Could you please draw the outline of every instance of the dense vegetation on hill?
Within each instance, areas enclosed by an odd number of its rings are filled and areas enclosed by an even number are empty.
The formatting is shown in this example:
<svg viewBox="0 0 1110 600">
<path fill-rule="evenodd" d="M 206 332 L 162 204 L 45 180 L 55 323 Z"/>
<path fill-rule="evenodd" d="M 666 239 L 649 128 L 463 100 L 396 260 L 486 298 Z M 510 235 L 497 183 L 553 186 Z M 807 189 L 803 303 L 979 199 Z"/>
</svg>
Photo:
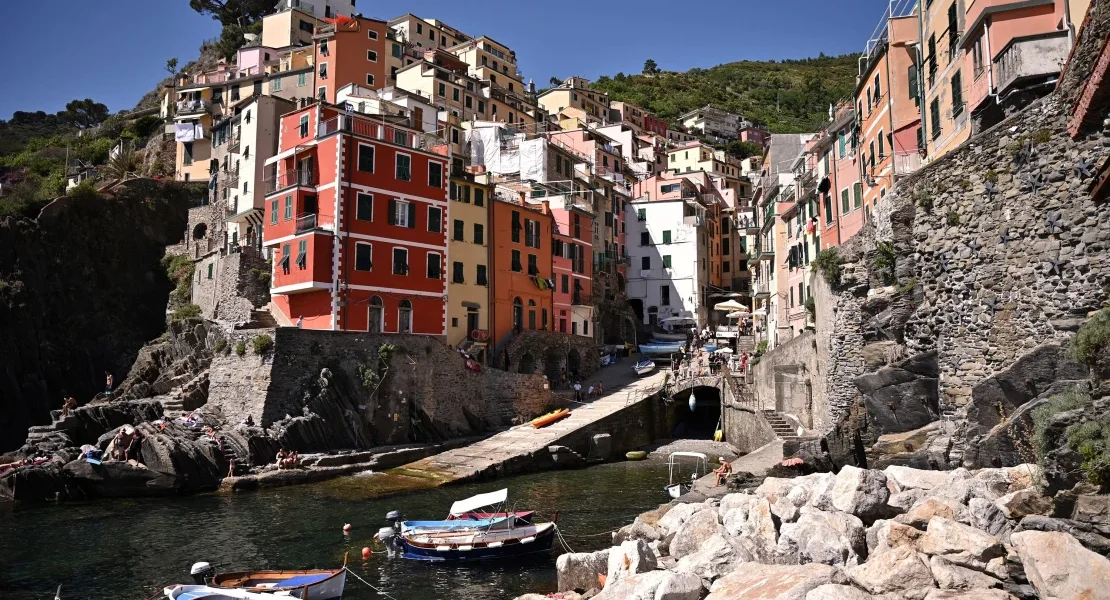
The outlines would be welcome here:
<svg viewBox="0 0 1110 600">
<path fill-rule="evenodd" d="M 615 76 L 598 78 L 593 87 L 609 93 L 612 100 L 625 101 L 642 107 L 670 121 L 686 111 L 712 104 L 729 111 L 739 113 L 777 133 L 795 133 L 816 131 L 827 119 L 829 105 L 849 96 L 855 84 L 857 72 L 856 55 L 829 57 L 822 55 L 816 58 L 765 62 L 743 61 L 724 64 L 707 69 L 695 68 L 684 73 L 659 71 L 650 59 L 645 65 L 645 73 L 634 75 L 619 73 Z"/>
</svg>

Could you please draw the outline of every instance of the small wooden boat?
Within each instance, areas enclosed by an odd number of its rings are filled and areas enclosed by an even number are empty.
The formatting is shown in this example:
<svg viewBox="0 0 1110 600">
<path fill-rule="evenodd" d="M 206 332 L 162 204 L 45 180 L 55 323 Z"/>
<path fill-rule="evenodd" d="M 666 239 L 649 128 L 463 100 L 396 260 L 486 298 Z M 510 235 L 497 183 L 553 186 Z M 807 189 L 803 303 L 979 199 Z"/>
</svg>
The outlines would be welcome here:
<svg viewBox="0 0 1110 600">
<path fill-rule="evenodd" d="M 564 408 L 553 411 L 531 421 L 532 426 L 538 429 L 554 423 L 568 416 L 570 412 L 569 410 Z"/>
<path fill-rule="evenodd" d="M 651 372 L 656 368 L 655 362 L 649 359 L 642 359 L 633 366 L 632 368 L 637 375 L 641 376 Z"/>
<path fill-rule="evenodd" d="M 304 600 L 333 600 L 341 598 L 345 585 L 346 569 L 282 570 L 268 570 L 236 572 L 216 574 L 207 563 L 198 563 L 192 567 L 192 573 L 197 583 L 221 590 L 237 590 L 260 594 L 270 594 L 300 598 Z"/>
<path fill-rule="evenodd" d="M 531 523 L 532 511 L 520 513 L 499 511 L 484 512 L 479 509 L 491 507 L 503 508 L 507 501 L 507 488 L 458 501 L 452 505 L 448 519 L 440 521 L 396 521 L 400 514 L 393 510 L 387 517 L 394 521 L 393 527 L 380 529 L 378 536 L 392 551 L 397 551 L 403 558 L 426 561 L 477 561 L 549 554 L 555 537 L 556 526 L 554 522 Z M 482 515 L 486 519 L 468 519 L 462 517 Z M 516 515 L 526 515 L 528 520 L 523 520 Z"/>
</svg>

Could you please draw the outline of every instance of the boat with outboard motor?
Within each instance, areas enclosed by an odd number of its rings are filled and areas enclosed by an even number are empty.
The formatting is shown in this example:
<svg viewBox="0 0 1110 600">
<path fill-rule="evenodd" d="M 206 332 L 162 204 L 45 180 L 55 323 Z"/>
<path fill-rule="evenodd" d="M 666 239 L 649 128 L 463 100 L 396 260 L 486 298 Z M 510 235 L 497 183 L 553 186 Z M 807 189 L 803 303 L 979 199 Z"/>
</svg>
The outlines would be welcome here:
<svg viewBox="0 0 1110 600">
<path fill-rule="evenodd" d="M 679 451 L 671 453 L 668 457 L 668 484 L 664 489 L 672 499 L 677 499 L 683 494 L 689 492 L 694 482 L 700 477 L 708 473 L 708 458 L 704 453 Z M 693 469 L 689 479 L 689 483 L 683 483 L 683 478 L 681 473 L 683 461 L 680 459 L 692 459 Z M 677 471 L 680 479 L 676 482 L 675 477 Z"/>
<path fill-rule="evenodd" d="M 386 517 L 393 525 L 379 529 L 377 537 L 385 543 L 390 553 L 407 559 L 438 562 L 451 561 L 476 561 L 512 558 L 549 554 L 556 534 L 556 522 L 532 523 L 532 512 L 507 512 L 503 510 L 507 500 L 507 488 L 497 491 L 478 495 L 453 503 L 447 519 L 435 521 L 402 521 L 399 511 L 391 511 Z M 490 512 L 480 511 L 487 508 L 501 508 Z"/>
<path fill-rule="evenodd" d="M 208 562 L 198 562 L 192 566 L 190 572 L 197 586 L 226 591 L 235 590 L 258 594 L 270 594 L 307 600 L 334 600 L 342 597 L 346 578 L 346 565 L 338 569 L 284 570 L 267 570 L 234 572 L 218 574 Z M 210 596 L 194 596 L 198 597 L 213 598 Z M 196 590 L 199 594 L 204 591 Z"/>
</svg>

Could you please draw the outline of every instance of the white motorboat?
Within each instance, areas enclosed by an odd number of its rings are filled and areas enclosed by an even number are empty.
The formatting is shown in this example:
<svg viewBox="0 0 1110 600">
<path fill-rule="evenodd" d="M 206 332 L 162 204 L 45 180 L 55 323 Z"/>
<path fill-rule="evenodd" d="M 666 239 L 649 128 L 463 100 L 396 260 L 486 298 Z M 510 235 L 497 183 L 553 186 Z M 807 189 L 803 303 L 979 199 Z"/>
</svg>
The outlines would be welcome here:
<svg viewBox="0 0 1110 600">
<path fill-rule="evenodd" d="M 632 368 L 636 374 L 641 376 L 651 372 L 656 368 L 655 362 L 649 359 L 642 359 L 633 366 Z"/>
<path fill-rule="evenodd" d="M 709 472 L 708 463 L 708 458 L 705 454 L 696 452 L 685 452 L 681 451 L 671 453 L 668 458 L 668 485 L 664 488 L 672 498 L 676 499 L 690 490 L 696 480 Z M 692 464 L 693 468 L 689 478 L 689 483 L 683 483 L 683 464 Z M 679 478 L 676 483 L 676 472 Z"/>
</svg>

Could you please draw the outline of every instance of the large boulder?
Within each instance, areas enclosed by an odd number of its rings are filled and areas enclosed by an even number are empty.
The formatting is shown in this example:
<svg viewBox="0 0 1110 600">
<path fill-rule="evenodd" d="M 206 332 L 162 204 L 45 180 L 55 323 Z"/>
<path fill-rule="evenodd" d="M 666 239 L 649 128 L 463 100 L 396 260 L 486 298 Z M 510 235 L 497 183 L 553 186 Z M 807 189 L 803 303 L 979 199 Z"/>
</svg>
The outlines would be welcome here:
<svg viewBox="0 0 1110 600">
<path fill-rule="evenodd" d="M 556 561 L 557 583 L 558 591 L 585 591 L 599 586 L 598 575 L 607 574 L 610 549 L 589 553 L 566 553 L 559 556 Z"/>
<path fill-rule="evenodd" d="M 185 486 L 185 482 L 173 474 L 153 470 L 143 465 L 134 465 L 128 462 L 116 461 L 107 461 L 97 466 L 80 459 L 65 465 L 62 470 L 67 479 L 81 489 L 87 496 L 108 498 L 162 495 L 169 495 L 181 493 Z"/>
<path fill-rule="evenodd" d="M 697 512 L 704 508 L 703 504 L 691 503 L 681 503 L 675 505 L 660 518 L 656 524 L 656 527 L 664 537 L 669 534 L 675 533 L 684 521 Z"/>
<path fill-rule="evenodd" d="M 949 472 L 945 483 L 932 490 L 932 495 L 949 498 L 966 505 L 969 500 L 974 497 L 985 498 L 992 501 L 1008 492 L 1007 487 L 984 477 L 978 477 L 966 468 L 960 468 Z"/>
<path fill-rule="evenodd" d="M 918 541 L 918 549 L 925 554 L 941 556 L 955 564 L 1001 577 L 1005 576 L 1004 563 L 1005 552 L 999 539 L 968 525 L 961 524 L 949 519 L 934 517 L 929 521 L 925 535 Z"/>
<path fill-rule="evenodd" d="M 903 513 L 911 509 L 912 507 L 928 497 L 930 492 L 928 490 L 912 488 L 903 491 L 892 493 L 887 503 L 893 513 Z"/>
<path fill-rule="evenodd" d="M 751 496 L 751 501 L 745 506 L 738 506 L 728 511 L 724 516 L 724 532 L 732 536 L 736 536 L 751 552 L 759 560 L 769 561 L 777 542 L 777 534 L 772 514 L 772 509 L 765 499 Z M 779 502 L 783 502 L 786 498 L 780 498 Z"/>
<path fill-rule="evenodd" d="M 943 589 L 969 590 L 1001 587 L 1002 582 L 984 573 L 959 566 L 940 556 L 932 556 L 928 561 L 937 586 Z"/>
<path fill-rule="evenodd" d="M 1011 535 L 1011 542 L 1022 562 L 1026 576 L 1042 598 L 1061 599 L 1110 600 L 1110 560 L 1086 549 L 1073 537 L 1065 533 L 1053 532 L 1023 531 Z"/>
<path fill-rule="evenodd" d="M 932 490 L 946 482 L 948 474 L 946 471 L 918 469 L 899 465 L 891 465 L 882 470 L 889 480 L 897 489 L 892 491 L 904 491 L 910 489 Z"/>
<path fill-rule="evenodd" d="M 831 584 L 825 584 L 813 589 L 805 596 L 805 600 L 871 600 L 872 596 L 858 588 L 849 585 Z"/>
<path fill-rule="evenodd" d="M 594 597 L 594 600 L 655 600 L 656 592 L 671 573 L 663 570 L 656 570 L 627 576 L 616 581 L 607 581 L 604 589 Z"/>
<path fill-rule="evenodd" d="M 924 600 L 1018 600 L 1015 596 L 1003 590 L 995 589 L 984 589 L 965 591 L 943 590 L 938 589 L 936 590 L 930 590 L 926 595 Z"/>
<path fill-rule="evenodd" d="M 699 600 L 703 591 L 702 580 L 699 576 L 690 573 L 674 572 L 668 572 L 655 590 L 653 600 Z"/>
<path fill-rule="evenodd" d="M 937 354 L 935 350 L 917 355 L 856 378 L 854 382 L 862 395 L 870 422 L 879 434 L 903 432 L 919 428 L 937 420 L 940 416 L 938 401 L 938 369 Z"/>
<path fill-rule="evenodd" d="M 608 553 L 606 574 L 606 590 L 610 586 L 629 576 L 651 571 L 657 568 L 657 559 L 648 544 L 642 540 L 625 541 L 619 546 L 611 548 Z"/>
<path fill-rule="evenodd" d="M 911 548 L 905 547 L 898 547 L 872 557 L 866 563 L 846 569 L 846 574 L 854 583 L 872 594 L 882 594 L 934 587 L 934 580 L 930 569 L 925 559 Z"/>
<path fill-rule="evenodd" d="M 973 498 L 969 501 L 968 510 L 970 520 L 969 524 L 978 529 L 1005 540 L 1013 528 L 1013 524 L 1008 521 L 1003 513 L 993 502 L 983 498 Z"/>
<path fill-rule="evenodd" d="M 805 507 L 797 522 L 782 524 L 776 553 L 786 561 L 804 563 L 808 562 L 842 566 L 859 564 L 866 555 L 866 542 L 865 531 L 862 521 L 853 515 L 837 512 L 829 512 Z"/>
<path fill-rule="evenodd" d="M 1005 495 L 995 500 L 995 504 L 1006 518 L 1015 520 L 1030 515 L 1045 515 L 1050 514 L 1053 508 L 1053 502 L 1051 498 L 1043 495 L 1040 491 L 1032 488 L 1026 488 Z"/>
<path fill-rule="evenodd" d="M 933 517 L 940 517 L 967 524 L 971 522 L 968 508 L 956 500 L 944 497 L 931 496 L 912 506 L 906 513 L 895 517 L 897 521 L 923 530 Z"/>
<path fill-rule="evenodd" d="M 784 497 L 797 485 L 796 479 L 790 478 L 767 477 L 755 490 L 755 495 L 768 501 L 769 505 L 775 503 L 779 498 Z"/>
<path fill-rule="evenodd" d="M 700 545 L 714 535 L 721 533 L 725 530 L 719 523 L 717 509 L 706 507 L 692 515 L 679 526 L 669 546 L 669 554 L 677 560 L 696 551 Z"/>
<path fill-rule="evenodd" d="M 1075 538 L 1085 547 L 1099 554 L 1110 555 L 1110 527 L 1073 520 L 1047 517 L 1036 515 L 1030 515 L 1022 519 L 1014 530 L 1019 531 L 1040 531 L 1065 533 Z"/>
<path fill-rule="evenodd" d="M 888 510 L 887 503 L 890 493 L 885 475 L 882 471 L 862 469 L 850 465 L 842 467 L 835 480 L 826 492 L 828 504 L 836 510 L 854 515 L 863 519 L 871 520 L 883 517 Z"/>
<path fill-rule="evenodd" d="M 704 542 L 694 553 L 686 555 L 678 561 L 676 570 L 680 572 L 691 573 L 707 581 L 712 581 L 730 573 L 742 564 L 753 560 L 753 554 L 742 545 L 739 539 L 727 535 L 716 534 Z"/>
<path fill-rule="evenodd" d="M 916 548 L 917 541 L 924 534 L 917 528 L 892 520 L 878 520 L 866 531 L 866 540 L 869 557 L 870 556 L 898 547 Z"/>
<path fill-rule="evenodd" d="M 622 527 L 613 533 L 613 544 L 618 545 L 624 541 L 641 539 L 647 541 L 655 541 L 661 539 L 661 533 L 657 528 L 650 525 L 638 515 L 634 520 L 632 524 Z"/>
<path fill-rule="evenodd" d="M 822 585 L 833 583 L 841 583 L 845 580 L 839 570 L 830 566 L 819 564 L 789 565 L 774 565 L 750 563 L 713 583 L 705 600 L 805 600 L 807 593 Z"/>
</svg>

